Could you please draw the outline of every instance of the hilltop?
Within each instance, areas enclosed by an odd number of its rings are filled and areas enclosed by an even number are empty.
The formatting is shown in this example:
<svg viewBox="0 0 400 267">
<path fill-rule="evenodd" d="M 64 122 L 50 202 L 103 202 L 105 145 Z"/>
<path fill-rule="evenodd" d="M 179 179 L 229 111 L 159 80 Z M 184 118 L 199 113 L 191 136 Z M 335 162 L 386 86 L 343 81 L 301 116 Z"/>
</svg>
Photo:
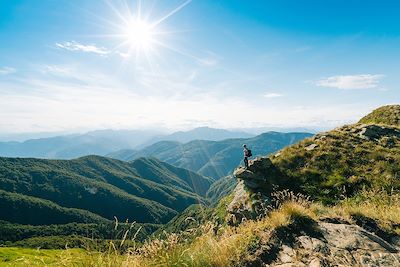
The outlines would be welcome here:
<svg viewBox="0 0 400 267">
<path fill-rule="evenodd" d="M 379 108 L 375 110 L 361 119 L 358 123 L 369 124 L 379 124 L 384 125 L 395 126 L 400 127 L 400 105 L 388 105 Z"/>
<path fill-rule="evenodd" d="M 316 262 L 320 265 L 331 264 L 357 265 L 368 262 L 381 266 L 389 266 L 398 263 L 400 259 L 399 213 L 400 205 L 400 131 L 398 123 L 400 116 L 398 106 L 387 106 L 378 109 L 367 115 L 356 124 L 343 126 L 328 132 L 318 134 L 299 143 L 285 148 L 268 157 L 261 157 L 251 161 L 248 169 L 240 168 L 234 172 L 239 181 L 227 206 L 228 215 L 226 219 L 229 224 L 239 225 L 243 219 L 255 219 L 265 215 L 267 205 L 281 209 L 286 201 L 302 206 L 302 210 L 292 214 L 300 220 L 310 220 L 305 224 L 297 222 L 285 230 L 285 235 L 291 235 L 289 243 L 284 236 L 274 236 L 284 244 L 276 247 L 277 251 L 271 259 L 271 249 L 263 260 L 265 249 L 261 248 L 255 254 L 254 260 L 259 263 L 267 263 L 273 266 L 286 263 L 302 265 Z M 326 250 L 316 254 L 316 244 Z M 298 261 L 299 254 L 309 256 Z M 351 252 L 344 251 L 346 247 L 351 247 Z M 296 194 L 275 192 L 288 192 L 288 189 Z M 309 200 L 319 204 L 310 204 Z M 366 247 L 368 252 L 363 251 Z"/>
<path fill-rule="evenodd" d="M 370 119 L 370 123 L 365 124 L 366 118 L 374 118 L 375 122 L 390 121 L 394 123 L 398 121 L 400 117 L 397 106 L 388 106 L 377 109 L 365 117 L 358 123 L 351 125 L 346 125 L 305 139 L 296 144 L 287 147 L 269 156 L 259 157 L 252 161 L 249 169 L 240 168 L 235 171 L 234 175 L 241 181 L 236 188 L 236 192 L 243 192 L 244 188 L 262 193 L 267 198 L 273 191 L 287 189 L 304 194 L 315 200 L 327 204 L 335 204 L 342 200 L 356 195 L 363 189 L 373 189 L 400 190 L 400 182 L 398 178 L 400 174 L 400 129 L 397 124 L 391 125 L 387 124 L 375 123 Z"/>
</svg>

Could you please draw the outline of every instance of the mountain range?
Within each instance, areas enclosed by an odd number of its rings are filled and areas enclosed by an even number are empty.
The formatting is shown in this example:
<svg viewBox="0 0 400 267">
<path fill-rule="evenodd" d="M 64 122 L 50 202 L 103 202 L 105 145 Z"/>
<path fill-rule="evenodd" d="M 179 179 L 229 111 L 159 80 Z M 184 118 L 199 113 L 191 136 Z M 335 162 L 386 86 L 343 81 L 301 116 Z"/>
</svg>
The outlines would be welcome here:
<svg viewBox="0 0 400 267">
<path fill-rule="evenodd" d="M 86 156 L 71 160 L 0 157 L 0 235 L 0 242 L 16 242 L 23 245 L 36 246 L 44 242 L 50 247 L 58 247 L 50 244 L 63 244 L 62 239 L 70 235 L 86 236 L 90 234 L 100 238 L 113 238 L 115 233 L 109 229 L 113 220 L 137 222 L 135 229 L 144 228 L 139 238 L 144 238 L 159 227 L 153 224 L 164 224 L 193 204 L 206 204 L 211 201 L 215 202 L 225 194 L 229 193 L 225 188 L 225 183 L 217 183 L 213 186 L 216 179 L 161 161 L 150 154 L 143 154 L 147 157 L 138 156 L 131 160 L 125 161 L 99 156 Z M 292 134 L 268 133 L 253 138 L 216 141 L 196 140 L 184 144 L 174 141 L 162 141 L 148 147 L 146 151 L 153 150 L 167 154 L 174 155 L 177 151 L 175 146 L 169 147 L 168 144 L 179 144 L 186 149 L 184 160 L 194 163 L 198 160 L 205 166 L 211 159 L 204 158 L 208 151 L 212 152 L 214 160 L 216 155 L 224 162 L 233 169 L 240 162 L 242 154 L 242 142 L 247 140 L 257 154 L 263 151 L 275 151 L 287 144 L 295 142 L 311 134 L 296 133 Z M 130 156 L 131 150 L 118 152 Z M 182 137 L 182 132 L 170 138 Z M 232 152 L 237 152 L 231 161 Z M 209 131 L 201 128 L 200 132 Z M 96 136 L 108 134 L 104 132 Z M 174 161 L 175 165 L 181 161 Z M 53 235 L 60 235 L 59 239 Z M 231 182 L 230 188 L 235 185 Z"/>
<path fill-rule="evenodd" d="M 181 131 L 170 134 L 165 134 L 160 131 L 154 130 L 101 130 L 93 131 L 83 134 L 74 134 L 34 139 L 30 139 L 22 142 L 12 141 L 4 142 L 0 142 L 0 156 L 9 157 L 30 157 L 54 159 L 71 159 L 87 155 L 105 155 L 112 152 L 123 149 L 133 149 L 147 146 L 162 140 L 185 142 L 196 140 L 212 140 L 216 141 L 229 138 L 247 137 L 254 136 L 245 132 L 211 128 L 207 127 L 201 127 L 186 131 Z"/>
<path fill-rule="evenodd" d="M 286 146 L 297 142 L 307 137 L 313 136 L 309 133 L 288 133 L 269 132 L 250 138 L 240 138 L 228 139 L 220 141 L 195 140 L 190 142 L 184 143 L 173 141 L 162 141 L 146 147 L 141 150 L 122 150 L 108 154 L 106 156 L 126 161 L 130 161 L 142 157 L 154 157 L 173 165 L 197 172 L 202 175 L 210 177 L 216 180 L 232 173 L 233 169 L 241 163 L 243 156 L 243 150 L 242 145 L 247 144 L 254 156 L 268 154 L 276 151 Z"/>
</svg>

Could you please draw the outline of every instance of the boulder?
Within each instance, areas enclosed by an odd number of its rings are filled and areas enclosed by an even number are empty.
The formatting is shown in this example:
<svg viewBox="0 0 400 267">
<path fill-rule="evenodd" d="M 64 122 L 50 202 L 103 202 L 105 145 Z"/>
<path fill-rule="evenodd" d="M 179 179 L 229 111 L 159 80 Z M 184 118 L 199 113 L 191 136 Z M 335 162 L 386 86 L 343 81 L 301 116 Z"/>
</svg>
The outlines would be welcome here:
<svg viewBox="0 0 400 267">
<path fill-rule="evenodd" d="M 269 158 L 265 157 L 260 157 L 249 161 L 249 168 L 240 167 L 234 171 L 234 176 L 238 179 L 238 183 L 233 193 L 233 199 L 227 209 L 230 214 L 230 218 L 228 218 L 228 222 L 233 225 L 238 224 L 245 219 L 253 219 L 264 214 L 265 214 L 267 207 L 270 203 L 269 193 L 273 191 L 276 178 L 277 170 Z"/>
<path fill-rule="evenodd" d="M 400 138 L 400 130 L 394 127 L 386 127 L 378 125 L 361 125 L 358 129 L 358 134 L 361 138 L 369 140 L 378 140 L 385 137 L 388 138 L 392 137 L 399 138 Z"/>
<path fill-rule="evenodd" d="M 356 225 L 337 223 L 318 222 L 316 228 L 321 235 L 317 237 L 302 234 L 295 237 L 292 243 L 282 243 L 276 258 L 273 262 L 265 262 L 266 266 L 276 267 L 289 266 L 311 266 L 315 267 L 342 266 L 400 266 L 400 256 L 399 247 L 386 241 L 361 227 Z"/>
</svg>

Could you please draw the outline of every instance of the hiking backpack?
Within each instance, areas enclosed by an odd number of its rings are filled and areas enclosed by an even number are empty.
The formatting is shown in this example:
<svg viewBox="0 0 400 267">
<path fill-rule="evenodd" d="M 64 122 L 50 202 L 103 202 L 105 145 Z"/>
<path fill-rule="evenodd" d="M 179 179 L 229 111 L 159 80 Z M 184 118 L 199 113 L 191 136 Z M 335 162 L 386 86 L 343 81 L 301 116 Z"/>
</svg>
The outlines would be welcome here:
<svg viewBox="0 0 400 267">
<path fill-rule="evenodd" d="M 247 153 L 247 157 L 251 157 L 252 155 L 252 153 L 250 149 L 248 149 L 246 155 Z"/>
</svg>

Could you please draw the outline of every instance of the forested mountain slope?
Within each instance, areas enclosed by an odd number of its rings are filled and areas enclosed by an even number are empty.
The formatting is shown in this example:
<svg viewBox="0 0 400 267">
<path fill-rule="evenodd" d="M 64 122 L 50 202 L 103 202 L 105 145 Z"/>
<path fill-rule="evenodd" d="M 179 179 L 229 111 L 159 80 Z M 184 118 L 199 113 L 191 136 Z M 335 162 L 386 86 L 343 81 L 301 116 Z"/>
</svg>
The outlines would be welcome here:
<svg viewBox="0 0 400 267">
<path fill-rule="evenodd" d="M 59 223 L 88 221 L 93 222 L 103 219 L 113 220 L 114 216 L 122 220 L 158 223 L 167 221 L 189 205 L 203 201 L 203 196 L 212 182 L 212 180 L 186 170 L 172 166 L 155 159 L 140 158 L 130 163 L 98 156 L 89 156 L 73 160 L 54 160 L 14 158 L 0 158 L 0 182 L 2 207 L 8 206 L 7 210 L 2 208 L 2 214 L 0 219 L 20 223 L 33 223 L 46 224 L 46 217 L 48 218 L 48 223 L 56 223 L 54 217 L 59 218 Z M 46 210 L 47 216 L 38 219 L 34 211 Z M 31 209 L 29 213 L 23 211 L 29 207 Z M 61 214 L 64 214 L 65 219 L 60 219 Z M 15 214 L 22 214 L 20 218 Z M 75 217 L 70 217 L 72 212 Z M 32 217 L 27 216 L 31 213 Z"/>
</svg>

